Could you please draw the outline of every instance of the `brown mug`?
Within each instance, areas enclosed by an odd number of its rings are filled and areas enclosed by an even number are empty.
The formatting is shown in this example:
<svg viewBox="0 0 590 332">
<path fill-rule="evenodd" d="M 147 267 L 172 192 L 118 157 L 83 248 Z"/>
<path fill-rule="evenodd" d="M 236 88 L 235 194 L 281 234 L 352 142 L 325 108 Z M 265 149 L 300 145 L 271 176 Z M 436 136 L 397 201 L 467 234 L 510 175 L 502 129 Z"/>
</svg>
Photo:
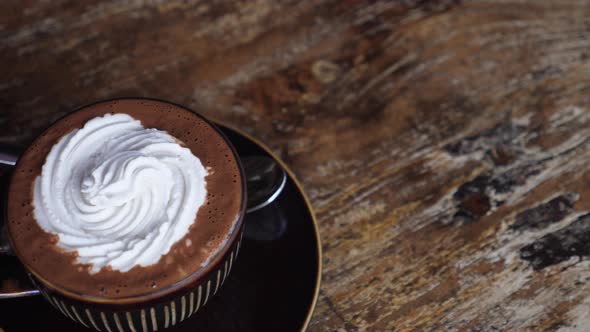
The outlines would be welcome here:
<svg viewBox="0 0 590 332">
<path fill-rule="evenodd" d="M 239 157 L 234 147 L 227 138 L 214 124 L 197 114 L 219 134 L 230 148 L 239 166 L 242 192 L 241 208 L 238 219 L 228 240 L 206 267 L 189 276 L 182 281 L 169 287 L 147 295 L 120 299 L 101 299 L 91 298 L 69 292 L 54 286 L 32 271 L 26 270 L 35 288 L 11 294 L 0 294 L 0 299 L 30 295 L 39 293 L 54 307 L 67 317 L 89 328 L 93 328 L 99 331 L 155 331 L 175 325 L 195 314 L 218 292 L 231 271 L 239 252 L 244 228 L 243 218 L 246 213 L 262 208 L 274 200 L 283 188 L 286 177 L 279 165 L 273 165 L 275 161 L 263 160 L 258 157 Z M 11 236 L 6 229 L 1 229 L 0 254 L 14 254 L 19 258 L 17 253 L 12 253 L 10 249 Z M 18 165 L 17 155 L 9 150 L 0 148 L 0 163 L 7 165 Z M 245 172 L 242 166 L 242 161 L 250 171 Z M 253 201 L 246 197 L 250 195 L 257 198 Z M 259 178 L 264 178 L 261 186 Z M 6 209 L 2 217 L 6 219 Z M 186 108 L 179 106 L 188 111 L 196 113 Z M 153 101 L 167 103 L 162 101 L 149 99 Z M 262 170 L 262 174 L 253 170 Z M 84 110 L 89 105 L 77 110 Z"/>
</svg>

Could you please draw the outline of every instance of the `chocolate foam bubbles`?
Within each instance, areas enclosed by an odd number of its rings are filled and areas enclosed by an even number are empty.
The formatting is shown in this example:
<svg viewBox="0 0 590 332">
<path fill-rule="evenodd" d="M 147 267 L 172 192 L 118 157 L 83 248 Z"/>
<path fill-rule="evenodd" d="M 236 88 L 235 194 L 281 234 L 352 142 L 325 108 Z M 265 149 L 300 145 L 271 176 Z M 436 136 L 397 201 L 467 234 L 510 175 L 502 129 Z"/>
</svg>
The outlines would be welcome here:
<svg viewBox="0 0 590 332">
<path fill-rule="evenodd" d="M 90 264 L 90 273 L 95 273 L 108 266 L 117 271 L 126 272 L 136 265 L 147 266 L 154 264 L 178 241 L 186 235 L 207 195 L 205 178 L 208 174 L 198 157 L 194 156 L 189 149 L 180 145 L 172 136 L 161 130 L 144 128 L 139 121 L 126 114 L 107 114 L 88 121 L 83 128 L 75 130 L 61 138 L 52 148 L 34 185 L 34 212 L 37 222 L 45 231 L 58 236 L 57 246 L 66 251 L 76 252 L 77 263 Z"/>
</svg>

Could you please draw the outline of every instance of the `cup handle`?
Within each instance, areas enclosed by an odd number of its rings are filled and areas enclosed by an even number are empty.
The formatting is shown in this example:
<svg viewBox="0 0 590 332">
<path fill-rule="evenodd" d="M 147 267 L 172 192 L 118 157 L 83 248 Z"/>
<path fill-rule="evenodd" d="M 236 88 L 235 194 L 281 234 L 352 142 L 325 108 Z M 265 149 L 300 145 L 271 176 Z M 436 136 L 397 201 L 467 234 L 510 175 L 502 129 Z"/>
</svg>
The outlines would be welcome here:
<svg viewBox="0 0 590 332">
<path fill-rule="evenodd" d="M 0 267 L 0 299 L 25 297 L 39 294 L 39 290 L 35 289 L 30 283 L 28 279 L 27 274 L 21 266 L 9 258 L 2 258 L 2 265 L 9 264 L 8 268 Z M 1 188 L 4 192 L 8 176 L 14 167 L 18 158 L 18 149 L 8 146 L 0 145 L 0 178 Z M 5 221 L 3 213 L 0 217 L 0 256 L 13 256 L 6 232 L 4 224 Z"/>
</svg>

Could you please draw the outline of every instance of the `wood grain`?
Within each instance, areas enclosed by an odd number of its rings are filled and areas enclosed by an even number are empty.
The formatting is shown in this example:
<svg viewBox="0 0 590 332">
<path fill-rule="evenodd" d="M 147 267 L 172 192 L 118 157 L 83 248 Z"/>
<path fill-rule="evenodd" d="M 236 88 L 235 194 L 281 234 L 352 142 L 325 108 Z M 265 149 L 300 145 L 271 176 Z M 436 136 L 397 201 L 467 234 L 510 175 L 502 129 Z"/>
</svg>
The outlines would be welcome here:
<svg viewBox="0 0 590 332">
<path fill-rule="evenodd" d="M 277 150 L 303 182 L 319 218 L 325 258 L 321 296 L 310 329 L 316 331 L 580 331 L 590 330 L 590 265 L 589 261 L 590 161 L 590 6 L 585 0 L 374 1 L 139 1 L 14 1 L 0 3 L 0 142 L 24 144 L 54 119 L 83 104 L 110 97 L 136 95 L 168 99 L 245 129 Z"/>
</svg>

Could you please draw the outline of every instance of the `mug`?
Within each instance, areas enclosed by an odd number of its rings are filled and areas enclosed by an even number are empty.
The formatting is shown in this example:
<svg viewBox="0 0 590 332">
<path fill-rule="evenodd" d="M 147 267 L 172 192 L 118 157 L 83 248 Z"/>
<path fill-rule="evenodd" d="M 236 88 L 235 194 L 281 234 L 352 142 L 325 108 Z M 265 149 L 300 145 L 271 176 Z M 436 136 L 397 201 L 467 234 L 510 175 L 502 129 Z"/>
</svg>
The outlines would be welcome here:
<svg viewBox="0 0 590 332">
<path fill-rule="evenodd" d="M 50 304 L 67 317 L 89 328 L 93 328 L 99 331 L 155 331 L 175 325 L 197 313 L 219 290 L 230 273 L 239 253 L 244 229 L 244 215 L 248 212 L 261 208 L 275 199 L 287 179 L 273 174 L 271 175 L 279 181 L 274 180 L 271 190 L 267 195 L 261 193 L 261 186 L 269 190 L 269 184 L 259 185 L 251 185 L 242 166 L 242 161 L 258 170 L 265 161 L 240 159 L 235 149 L 225 135 L 212 123 L 202 116 L 196 114 L 214 129 L 230 148 L 237 162 L 240 173 L 242 200 L 238 219 L 228 240 L 224 246 L 204 269 L 189 276 L 181 282 L 162 290 L 142 296 L 120 299 L 95 298 L 91 299 L 80 294 L 74 294 L 54 286 L 32 271 L 27 271 L 32 283 L 36 289 L 23 292 L 20 296 L 39 292 Z M 0 254 L 10 254 L 10 235 L 3 229 L 0 238 Z M 0 162 L 6 164 L 18 164 L 16 154 L 4 149 L 0 151 Z M 247 202 L 247 187 L 257 188 L 254 196 L 258 196 L 258 202 Z M 257 174 L 252 181 L 260 181 L 261 175 Z M 3 210 L 2 220 L 6 218 L 6 210 Z M 195 113 L 187 108 L 173 104 L 176 106 Z M 76 110 L 84 110 L 89 105 Z"/>
</svg>

